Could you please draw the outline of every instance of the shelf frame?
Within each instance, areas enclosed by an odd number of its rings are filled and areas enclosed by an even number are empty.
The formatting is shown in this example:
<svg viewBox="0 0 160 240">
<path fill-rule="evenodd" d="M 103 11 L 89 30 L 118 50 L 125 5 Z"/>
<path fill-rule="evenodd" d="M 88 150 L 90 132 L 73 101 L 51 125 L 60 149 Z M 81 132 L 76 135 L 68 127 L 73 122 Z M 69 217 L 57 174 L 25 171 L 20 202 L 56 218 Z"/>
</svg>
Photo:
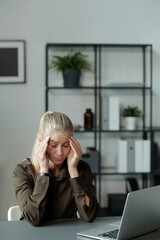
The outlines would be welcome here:
<svg viewBox="0 0 160 240">
<path fill-rule="evenodd" d="M 152 44 L 134 44 L 122 43 L 124 44 L 118 43 L 116 44 L 108 43 L 109 44 L 103 43 L 48 43 L 46 45 L 46 50 L 45 54 L 46 58 L 46 62 L 45 66 L 46 70 L 45 79 L 46 77 L 45 84 L 45 111 L 47 111 L 49 103 L 48 100 L 48 95 L 49 91 L 55 91 L 53 90 L 59 91 L 63 89 L 67 90 L 72 89 L 81 91 L 83 89 L 90 90 L 94 91 L 94 104 L 95 116 L 99 115 L 99 123 L 96 116 L 94 120 L 95 125 L 93 130 L 75 130 L 75 132 L 80 133 L 88 132 L 94 134 L 94 147 L 99 150 L 99 160 L 98 173 L 94 175 L 98 178 L 99 184 L 99 202 L 101 206 L 101 176 L 106 175 L 102 172 L 101 165 L 101 160 L 102 144 L 101 142 L 102 134 L 115 133 L 120 133 L 118 134 L 127 133 L 142 133 L 142 138 L 147 140 L 148 135 L 150 135 L 151 143 L 151 159 L 153 155 L 153 148 L 154 134 L 156 131 L 160 131 L 160 127 L 153 128 L 152 123 L 152 76 L 153 74 L 152 69 L 153 61 Z M 92 47 L 94 52 L 94 86 L 88 86 L 73 88 L 66 88 L 60 87 L 48 86 L 48 58 L 48 49 L 52 47 Z M 123 129 L 117 130 L 119 131 L 103 130 L 101 128 L 101 114 L 102 110 L 101 97 L 100 99 L 102 89 L 108 91 L 108 90 L 123 91 L 142 91 L 143 120 L 143 125 L 142 129 L 138 129 L 130 131 Z M 142 56 L 143 86 L 134 86 L 128 87 L 130 86 L 102 86 L 102 77 L 101 73 L 102 57 L 101 53 L 103 47 L 112 48 L 140 48 L 142 51 Z M 146 96 L 149 92 L 150 100 L 150 127 L 147 129 L 146 124 L 145 120 L 146 118 L 145 112 L 146 106 Z M 150 87 L 146 86 L 146 51 L 149 50 L 150 58 L 149 57 L 150 77 L 149 75 L 150 81 Z M 152 173 L 134 173 L 132 174 L 138 175 L 142 175 L 143 183 L 143 187 L 147 186 L 148 179 Z M 128 175 L 133 173 L 105 173 L 108 175 Z M 99 77 L 96 76 L 98 72 Z M 99 127 L 96 126 L 99 124 Z"/>
</svg>

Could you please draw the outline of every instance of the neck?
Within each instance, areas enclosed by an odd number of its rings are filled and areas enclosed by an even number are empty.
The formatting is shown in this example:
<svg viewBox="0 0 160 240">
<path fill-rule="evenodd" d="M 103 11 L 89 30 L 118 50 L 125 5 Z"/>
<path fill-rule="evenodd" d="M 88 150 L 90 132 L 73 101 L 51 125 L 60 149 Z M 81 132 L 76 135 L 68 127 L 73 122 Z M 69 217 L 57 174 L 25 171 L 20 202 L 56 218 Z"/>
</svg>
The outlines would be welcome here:
<svg viewBox="0 0 160 240">
<path fill-rule="evenodd" d="M 60 172 L 62 168 L 62 165 L 58 165 L 58 166 L 54 164 L 51 162 L 50 164 L 50 168 L 51 172 L 54 176 L 58 176 L 58 175 Z"/>
</svg>

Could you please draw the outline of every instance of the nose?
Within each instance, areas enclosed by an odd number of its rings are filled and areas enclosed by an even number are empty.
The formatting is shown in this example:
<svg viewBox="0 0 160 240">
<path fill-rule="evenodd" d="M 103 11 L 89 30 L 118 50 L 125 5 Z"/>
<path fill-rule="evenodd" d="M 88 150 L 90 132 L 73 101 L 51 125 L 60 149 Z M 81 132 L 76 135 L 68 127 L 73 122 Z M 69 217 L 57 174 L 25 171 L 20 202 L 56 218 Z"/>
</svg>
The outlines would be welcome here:
<svg viewBox="0 0 160 240">
<path fill-rule="evenodd" d="M 62 147 L 60 145 L 57 149 L 57 154 L 60 156 L 64 155 L 63 154 Z"/>
</svg>

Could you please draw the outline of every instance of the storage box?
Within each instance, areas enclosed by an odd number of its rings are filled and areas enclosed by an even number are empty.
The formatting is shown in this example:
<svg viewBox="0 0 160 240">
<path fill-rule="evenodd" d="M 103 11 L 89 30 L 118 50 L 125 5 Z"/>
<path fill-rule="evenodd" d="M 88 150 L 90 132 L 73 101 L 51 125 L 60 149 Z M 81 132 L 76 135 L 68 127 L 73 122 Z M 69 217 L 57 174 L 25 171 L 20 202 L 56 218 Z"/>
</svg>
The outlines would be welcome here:
<svg viewBox="0 0 160 240">
<path fill-rule="evenodd" d="M 108 194 L 108 211 L 109 215 L 114 216 L 121 216 L 123 212 L 123 210 L 125 203 L 126 198 L 126 194 Z"/>
<path fill-rule="evenodd" d="M 87 149 L 87 153 L 85 154 L 83 154 L 82 159 L 83 160 L 87 162 L 90 166 L 91 169 L 93 173 L 98 173 L 99 165 L 99 150 L 98 152 L 95 148 L 89 147 Z"/>
</svg>

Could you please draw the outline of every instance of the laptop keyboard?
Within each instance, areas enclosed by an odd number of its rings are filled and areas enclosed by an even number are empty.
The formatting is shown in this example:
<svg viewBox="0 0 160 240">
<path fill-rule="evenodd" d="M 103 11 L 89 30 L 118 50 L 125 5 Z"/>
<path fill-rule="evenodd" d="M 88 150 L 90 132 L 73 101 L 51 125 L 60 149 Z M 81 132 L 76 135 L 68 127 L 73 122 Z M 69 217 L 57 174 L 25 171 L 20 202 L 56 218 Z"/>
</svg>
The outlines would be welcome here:
<svg viewBox="0 0 160 240">
<path fill-rule="evenodd" d="M 110 231 L 102 234 L 99 234 L 99 236 L 107 237 L 115 239 L 117 238 L 118 232 L 119 229 L 115 229 L 117 230 Z"/>
</svg>

